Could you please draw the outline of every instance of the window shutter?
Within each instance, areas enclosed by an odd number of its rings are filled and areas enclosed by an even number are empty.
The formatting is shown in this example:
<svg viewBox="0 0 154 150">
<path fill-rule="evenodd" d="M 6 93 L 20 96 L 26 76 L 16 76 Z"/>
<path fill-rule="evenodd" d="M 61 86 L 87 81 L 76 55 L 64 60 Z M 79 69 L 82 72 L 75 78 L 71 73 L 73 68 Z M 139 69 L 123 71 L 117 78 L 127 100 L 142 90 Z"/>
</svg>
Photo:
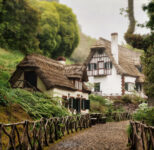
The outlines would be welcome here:
<svg viewBox="0 0 154 150">
<path fill-rule="evenodd" d="M 91 69 L 90 68 L 90 64 L 88 64 L 88 68 L 89 72 Z"/>
<path fill-rule="evenodd" d="M 77 102 L 75 98 L 73 98 L 73 108 L 76 109 L 77 107 Z"/>
<path fill-rule="evenodd" d="M 128 91 L 128 83 L 125 83 L 125 90 Z"/>
<path fill-rule="evenodd" d="M 112 62 L 110 62 L 110 67 L 112 70 Z"/>
<path fill-rule="evenodd" d="M 85 100 L 85 109 L 90 109 L 90 100 Z"/>
<path fill-rule="evenodd" d="M 83 111 L 84 107 L 84 100 L 82 98 L 81 104 L 81 108 Z"/>
<path fill-rule="evenodd" d="M 72 108 L 71 104 L 72 100 L 73 99 L 69 98 L 69 108 Z"/>
<path fill-rule="evenodd" d="M 104 63 L 104 68 L 107 69 L 107 62 Z"/>
<path fill-rule="evenodd" d="M 77 103 L 76 108 L 76 109 L 79 114 L 81 110 L 80 101 L 79 99 L 76 99 L 76 105 Z"/>
<path fill-rule="evenodd" d="M 94 70 L 97 70 L 97 65 L 98 64 L 94 63 Z"/>
</svg>

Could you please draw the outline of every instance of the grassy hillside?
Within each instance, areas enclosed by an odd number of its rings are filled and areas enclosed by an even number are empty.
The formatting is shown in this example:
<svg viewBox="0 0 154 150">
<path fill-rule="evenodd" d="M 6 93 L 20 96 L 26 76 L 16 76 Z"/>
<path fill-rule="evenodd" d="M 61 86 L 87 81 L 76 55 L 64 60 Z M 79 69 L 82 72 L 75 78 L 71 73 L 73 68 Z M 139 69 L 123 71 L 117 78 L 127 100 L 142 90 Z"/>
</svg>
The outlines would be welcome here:
<svg viewBox="0 0 154 150">
<path fill-rule="evenodd" d="M 71 59 L 75 61 L 77 63 L 83 63 L 86 59 L 90 52 L 90 48 L 96 41 L 96 39 L 92 38 L 91 37 L 86 35 L 83 33 L 82 34 L 81 28 L 79 32 L 80 36 L 80 41 L 78 46 L 74 51 L 71 57 Z"/>
<path fill-rule="evenodd" d="M 26 91 L 22 89 L 11 89 L 8 81 L 11 75 L 14 71 L 16 67 L 17 64 L 23 59 L 24 55 L 21 53 L 17 51 L 8 51 L 0 48 L 0 122 L 5 122 L 5 123 L 9 122 L 13 122 L 25 120 L 32 120 L 39 119 L 42 117 L 60 116 L 68 114 L 67 110 L 60 105 L 59 103 L 59 99 L 52 99 L 47 95 L 37 92 L 33 93 Z"/>
</svg>

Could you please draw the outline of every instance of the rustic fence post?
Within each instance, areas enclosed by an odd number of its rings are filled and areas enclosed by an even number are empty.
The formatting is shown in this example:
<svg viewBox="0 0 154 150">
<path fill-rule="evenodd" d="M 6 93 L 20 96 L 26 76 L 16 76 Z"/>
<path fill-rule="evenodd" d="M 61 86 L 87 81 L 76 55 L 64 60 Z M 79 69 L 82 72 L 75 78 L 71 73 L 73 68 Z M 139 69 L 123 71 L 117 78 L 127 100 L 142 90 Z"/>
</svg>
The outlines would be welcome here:
<svg viewBox="0 0 154 150">
<path fill-rule="evenodd" d="M 54 124 L 55 136 L 55 140 L 58 140 L 58 132 L 57 129 L 58 131 L 57 126 L 57 121 L 58 123 L 57 118 L 54 119 Z"/>
<path fill-rule="evenodd" d="M 2 124 L 0 124 L 0 150 L 2 150 Z"/>
</svg>

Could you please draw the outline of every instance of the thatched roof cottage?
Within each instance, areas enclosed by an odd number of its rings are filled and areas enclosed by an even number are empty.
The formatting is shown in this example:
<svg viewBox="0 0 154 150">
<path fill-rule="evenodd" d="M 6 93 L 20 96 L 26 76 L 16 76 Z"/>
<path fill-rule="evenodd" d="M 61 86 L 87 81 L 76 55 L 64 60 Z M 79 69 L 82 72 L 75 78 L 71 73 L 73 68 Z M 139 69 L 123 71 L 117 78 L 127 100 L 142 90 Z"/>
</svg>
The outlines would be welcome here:
<svg viewBox="0 0 154 150">
<path fill-rule="evenodd" d="M 94 92 L 104 96 L 121 96 L 125 94 L 131 94 L 135 92 L 141 96 L 144 96 L 143 87 L 144 80 L 144 76 L 141 72 L 142 68 L 140 60 L 140 56 L 143 54 L 141 52 L 137 52 L 133 50 L 131 50 L 122 46 L 118 45 L 118 35 L 117 33 L 113 33 L 112 35 L 111 33 L 111 42 L 105 39 L 101 38 L 96 42 L 96 44 L 91 47 L 91 51 L 85 63 L 87 67 L 88 77 L 90 82 L 94 84 L 94 88 L 91 90 Z"/>
<path fill-rule="evenodd" d="M 58 61 L 39 55 L 33 54 L 25 57 L 18 65 L 10 80 L 10 81 L 12 88 L 23 88 L 29 90 L 34 90 L 46 93 L 52 97 L 60 97 L 64 99 L 65 101 L 65 106 L 70 109 L 71 112 L 75 113 L 77 112 L 88 113 L 90 103 L 88 99 L 88 95 L 90 91 L 88 89 L 85 84 L 88 80 L 87 72 L 86 70 L 86 66 L 82 65 L 65 65 L 64 62 L 64 58 L 61 57 Z"/>
</svg>

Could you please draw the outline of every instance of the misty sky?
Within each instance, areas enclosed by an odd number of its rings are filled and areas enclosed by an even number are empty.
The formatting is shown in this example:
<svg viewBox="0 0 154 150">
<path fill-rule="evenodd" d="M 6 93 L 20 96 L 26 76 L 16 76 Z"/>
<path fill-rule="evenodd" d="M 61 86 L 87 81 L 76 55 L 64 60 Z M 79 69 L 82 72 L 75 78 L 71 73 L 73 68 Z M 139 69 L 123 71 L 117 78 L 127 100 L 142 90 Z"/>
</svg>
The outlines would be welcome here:
<svg viewBox="0 0 154 150">
<path fill-rule="evenodd" d="M 73 11 L 77 16 L 78 21 L 82 28 L 82 31 L 86 34 L 91 36 L 92 37 L 96 38 L 103 37 L 110 40 L 110 34 L 113 32 L 118 32 L 119 36 L 119 39 L 120 43 L 124 41 L 123 36 L 123 35 L 126 31 L 128 27 L 128 19 L 121 15 L 120 14 L 120 8 L 126 8 L 127 6 L 127 0 L 60 0 L 60 2 L 67 5 L 73 9 Z M 135 16 L 138 23 L 144 23 L 148 18 L 146 14 L 142 9 L 142 5 L 148 2 L 148 0 L 134 0 L 135 2 Z M 139 28 L 137 28 L 136 32 L 139 33 L 143 33 L 147 32 L 147 30 Z"/>
</svg>

